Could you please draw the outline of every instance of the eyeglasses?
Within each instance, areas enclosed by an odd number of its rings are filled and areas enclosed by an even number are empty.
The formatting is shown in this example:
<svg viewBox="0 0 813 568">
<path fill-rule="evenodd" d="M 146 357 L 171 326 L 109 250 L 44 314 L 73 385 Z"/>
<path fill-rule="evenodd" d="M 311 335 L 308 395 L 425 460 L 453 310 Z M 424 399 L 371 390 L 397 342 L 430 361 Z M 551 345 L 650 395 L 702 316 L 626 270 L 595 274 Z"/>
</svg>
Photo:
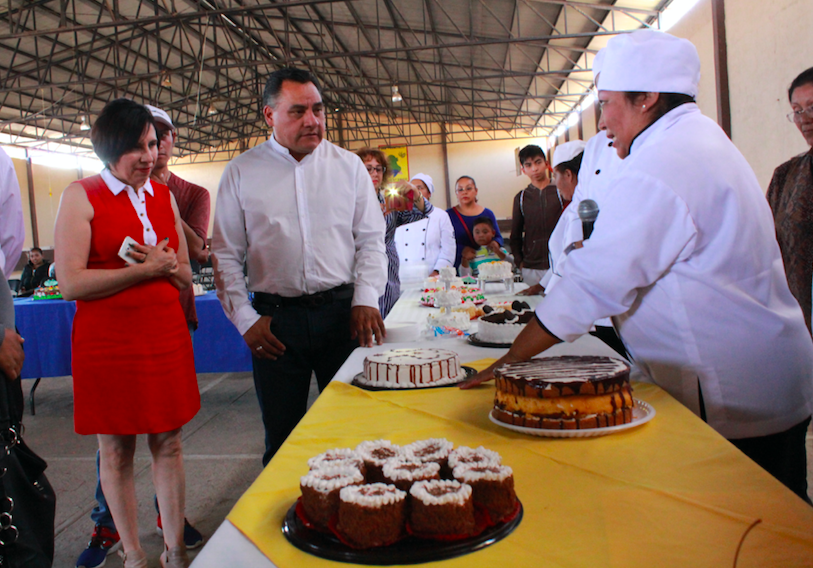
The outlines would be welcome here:
<svg viewBox="0 0 813 568">
<path fill-rule="evenodd" d="M 806 115 L 808 118 L 813 119 L 813 105 L 811 105 L 806 108 L 803 108 L 797 111 L 795 110 L 787 114 L 786 117 L 790 122 L 796 123 L 800 123 L 803 119 L 803 115 Z"/>
<path fill-rule="evenodd" d="M 386 167 L 376 166 L 378 167 L 367 166 L 366 168 L 369 174 L 370 173 L 375 172 L 379 174 L 383 174 L 384 171 L 386 171 Z"/>
</svg>

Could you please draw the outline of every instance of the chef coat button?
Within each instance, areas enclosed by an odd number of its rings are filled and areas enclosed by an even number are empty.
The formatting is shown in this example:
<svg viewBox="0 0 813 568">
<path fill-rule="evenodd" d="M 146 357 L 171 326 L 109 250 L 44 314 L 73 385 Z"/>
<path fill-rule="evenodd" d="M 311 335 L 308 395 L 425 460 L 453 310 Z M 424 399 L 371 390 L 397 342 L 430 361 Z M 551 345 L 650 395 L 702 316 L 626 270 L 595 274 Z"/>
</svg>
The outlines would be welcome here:
<svg viewBox="0 0 813 568">
<path fill-rule="evenodd" d="M 613 142 L 612 141 L 608 143 L 608 147 L 612 147 L 613 146 Z"/>
<path fill-rule="evenodd" d="M 425 243 L 421 243 L 421 244 L 423 247 Z"/>
<path fill-rule="evenodd" d="M 595 175 L 599 175 L 601 170 L 599 168 L 597 171 L 596 169 Z"/>
<path fill-rule="evenodd" d="M 426 230 L 426 228 L 423 228 L 424 233 Z"/>
</svg>

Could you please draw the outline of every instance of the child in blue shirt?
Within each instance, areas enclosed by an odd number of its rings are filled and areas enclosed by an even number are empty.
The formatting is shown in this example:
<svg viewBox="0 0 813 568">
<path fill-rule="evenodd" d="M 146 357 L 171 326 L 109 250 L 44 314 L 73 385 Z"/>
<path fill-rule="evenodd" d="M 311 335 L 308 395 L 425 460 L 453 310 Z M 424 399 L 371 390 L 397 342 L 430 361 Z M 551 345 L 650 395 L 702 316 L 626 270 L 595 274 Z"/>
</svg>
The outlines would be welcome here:
<svg viewBox="0 0 813 568">
<path fill-rule="evenodd" d="M 484 216 L 476 219 L 473 225 L 473 236 L 475 243 L 480 247 L 476 250 L 470 247 L 465 247 L 462 253 L 460 273 L 461 276 L 476 276 L 480 265 L 487 263 L 503 261 L 513 263 L 513 259 L 503 247 L 495 240 L 496 230 L 492 219 Z"/>
</svg>

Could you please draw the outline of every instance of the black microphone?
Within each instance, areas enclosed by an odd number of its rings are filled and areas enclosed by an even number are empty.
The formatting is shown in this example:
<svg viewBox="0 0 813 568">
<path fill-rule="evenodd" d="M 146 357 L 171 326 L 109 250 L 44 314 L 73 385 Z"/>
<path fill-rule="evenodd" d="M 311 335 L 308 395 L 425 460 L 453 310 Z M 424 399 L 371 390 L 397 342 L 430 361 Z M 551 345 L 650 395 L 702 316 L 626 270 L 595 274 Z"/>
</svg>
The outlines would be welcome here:
<svg viewBox="0 0 813 568">
<path fill-rule="evenodd" d="M 594 200 L 588 199 L 580 201 L 578 208 L 578 215 L 582 222 L 583 232 L 583 239 L 588 241 L 593 231 L 594 223 L 599 213 L 599 209 L 597 204 Z"/>
</svg>

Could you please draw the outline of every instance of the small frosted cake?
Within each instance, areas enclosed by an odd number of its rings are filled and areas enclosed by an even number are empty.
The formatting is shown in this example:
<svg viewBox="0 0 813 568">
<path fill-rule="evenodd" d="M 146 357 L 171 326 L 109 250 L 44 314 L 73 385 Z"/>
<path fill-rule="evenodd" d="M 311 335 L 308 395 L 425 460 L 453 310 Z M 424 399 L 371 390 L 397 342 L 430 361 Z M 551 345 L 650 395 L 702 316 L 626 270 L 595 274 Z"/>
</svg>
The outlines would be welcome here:
<svg viewBox="0 0 813 568">
<path fill-rule="evenodd" d="M 513 277 L 513 267 L 510 262 L 497 262 L 485 263 L 478 266 L 478 278 L 481 280 L 491 281 L 502 280 Z"/>
<path fill-rule="evenodd" d="M 366 472 L 364 461 L 356 451 L 348 448 L 338 448 L 329 450 L 308 460 L 308 466 L 310 470 L 321 469 L 327 467 L 344 466 L 355 467 L 364 475 Z"/>
<path fill-rule="evenodd" d="M 422 462 L 430 463 L 428 462 L 437 463 L 441 469 L 441 475 L 448 475 L 452 472 L 448 467 L 448 458 L 453 449 L 453 443 L 445 439 L 440 439 L 432 438 L 425 440 L 417 441 L 403 447 L 405 454 Z"/>
<path fill-rule="evenodd" d="M 482 342 L 504 344 L 511 344 L 530 321 L 535 317 L 535 313 L 527 303 L 515 301 L 510 309 L 499 311 L 494 310 L 481 317 L 478 321 L 477 339 Z"/>
<path fill-rule="evenodd" d="M 384 388 L 418 388 L 456 383 L 465 378 L 465 371 L 461 368 L 459 359 L 456 353 L 445 350 L 430 348 L 406 348 L 390 350 L 368 356 L 364 362 L 364 374 L 355 380 L 363 385 Z"/>
<path fill-rule="evenodd" d="M 381 483 L 345 487 L 340 491 L 337 530 L 348 543 L 357 548 L 369 548 L 389 545 L 400 539 L 404 534 L 406 519 L 406 502 L 407 493 L 398 489 L 394 486 Z"/>
<path fill-rule="evenodd" d="M 403 451 L 401 447 L 392 443 L 388 440 L 364 441 L 356 447 L 356 451 L 363 460 L 366 468 L 366 475 L 368 482 L 381 482 L 384 480 L 383 475 L 383 466 L 389 459 L 403 457 Z"/>
<path fill-rule="evenodd" d="M 453 289 L 449 290 L 439 290 L 434 293 L 435 299 L 434 303 L 435 307 L 448 306 L 456 306 L 462 303 L 462 295 L 459 289 Z"/>
<path fill-rule="evenodd" d="M 552 429 L 585 429 L 619 425 L 631 422 L 634 404 L 629 378 L 630 367 L 624 362 L 615 358 L 595 356 L 559 356 L 509 364 L 497 369 L 494 374 L 496 378 L 496 390 L 493 415 L 497 420 L 522 427 Z"/>
<path fill-rule="evenodd" d="M 61 299 L 62 297 L 57 281 L 53 279 L 48 279 L 43 282 L 41 286 L 36 289 L 32 297 L 34 300 L 57 299 Z"/>
<path fill-rule="evenodd" d="M 299 480 L 302 497 L 301 503 L 309 520 L 315 525 L 326 530 L 331 517 L 338 512 L 339 493 L 342 488 L 352 485 L 360 485 L 364 483 L 364 475 L 355 467 L 337 466 L 313 470 Z"/>
<path fill-rule="evenodd" d="M 457 311 L 449 313 L 429 314 L 426 322 L 432 327 L 447 327 L 462 330 L 468 330 L 471 326 L 470 316 L 466 313 Z"/>
<path fill-rule="evenodd" d="M 463 464 L 455 467 L 453 474 L 457 481 L 471 485 L 475 504 L 483 507 L 487 510 L 492 521 L 496 523 L 501 521 L 513 513 L 518 505 L 514 487 L 513 473 L 511 467 L 492 464 Z"/>
<path fill-rule="evenodd" d="M 475 448 L 462 446 L 455 449 L 449 454 L 448 463 L 448 467 L 452 470 L 458 466 L 463 464 L 486 465 L 501 465 L 501 458 L 500 454 L 492 450 L 487 449 L 482 446 Z"/>
<path fill-rule="evenodd" d="M 433 462 L 429 462 L 425 463 L 414 459 L 394 458 L 387 461 L 382 467 L 383 482 L 394 485 L 399 489 L 403 491 L 408 491 L 415 482 L 419 481 L 436 479 L 440 479 L 440 465 Z"/>
<path fill-rule="evenodd" d="M 460 293 L 461 297 L 461 302 L 471 302 L 475 304 L 480 304 L 485 302 L 485 297 L 483 293 L 479 288 L 468 286 L 456 286 L 451 289 Z M 440 306 L 436 297 L 437 293 L 444 290 L 434 287 L 430 287 L 424 289 L 420 299 L 420 303 L 425 306 L 436 307 Z"/>
<path fill-rule="evenodd" d="M 471 535 L 475 529 L 475 520 L 471 486 L 456 481 L 442 480 L 434 481 L 421 481 L 414 484 L 410 490 L 410 527 L 415 534 L 435 535 Z"/>
</svg>

